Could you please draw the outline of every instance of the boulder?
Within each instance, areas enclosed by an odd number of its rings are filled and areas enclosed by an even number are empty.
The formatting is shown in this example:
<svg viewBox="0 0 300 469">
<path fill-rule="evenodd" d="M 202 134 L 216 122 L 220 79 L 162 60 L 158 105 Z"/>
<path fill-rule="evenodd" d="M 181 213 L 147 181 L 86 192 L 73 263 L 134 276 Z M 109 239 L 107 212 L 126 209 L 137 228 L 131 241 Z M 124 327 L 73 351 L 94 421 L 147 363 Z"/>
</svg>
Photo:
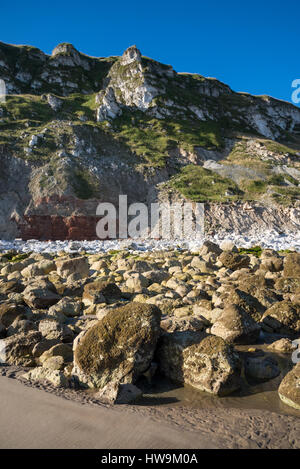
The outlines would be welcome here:
<svg viewBox="0 0 300 469">
<path fill-rule="evenodd" d="M 89 273 L 89 265 L 88 261 L 86 257 L 80 256 L 82 257 L 78 257 L 71 259 L 60 259 L 56 261 L 57 272 L 60 276 L 65 278 L 73 274 L 78 274 L 82 278 L 88 277 Z"/>
<path fill-rule="evenodd" d="M 54 316 L 56 315 L 59 317 L 61 314 L 67 317 L 76 317 L 81 315 L 82 311 L 82 306 L 81 301 L 79 301 L 69 297 L 63 297 L 59 302 L 49 308 L 48 313 L 49 314 Z"/>
<path fill-rule="evenodd" d="M 74 335 L 71 329 L 67 326 L 54 319 L 44 319 L 39 322 L 39 331 L 45 339 L 51 340 L 56 339 L 60 340 L 63 342 L 70 342 L 74 339 Z"/>
<path fill-rule="evenodd" d="M 284 277 L 300 278 L 300 253 L 290 253 L 286 256 L 284 264 Z"/>
<path fill-rule="evenodd" d="M 229 394 L 240 388 L 240 382 L 241 362 L 238 354 L 231 345 L 225 342 L 222 338 L 197 332 L 176 332 L 171 334 L 167 333 L 162 335 L 156 355 L 160 370 L 164 375 L 173 381 L 180 384 L 188 384 L 202 391 L 221 396 Z"/>
<path fill-rule="evenodd" d="M 241 269 L 245 267 L 248 267 L 250 262 L 250 258 L 248 256 L 244 256 L 237 253 L 228 251 L 224 251 L 218 258 L 218 259 L 222 264 L 226 268 L 234 271 L 235 270 Z"/>
<path fill-rule="evenodd" d="M 95 280 L 95 281 L 88 283 L 84 287 L 83 294 L 82 298 L 85 305 L 97 304 L 105 302 L 115 302 L 121 299 L 122 293 L 118 286 L 114 283 L 106 281 L 100 280 Z"/>
<path fill-rule="evenodd" d="M 278 390 L 280 399 L 286 404 L 296 409 L 300 410 L 300 362 L 298 362 L 289 373 L 285 376 L 280 385 Z"/>
<path fill-rule="evenodd" d="M 229 343 L 244 344 L 251 344 L 256 342 L 260 333 L 260 327 L 248 313 L 243 308 L 236 305 L 231 305 L 226 308 L 211 328 L 211 334 L 221 337 Z"/>
<path fill-rule="evenodd" d="M 267 309 L 261 304 L 259 300 L 252 295 L 244 291 L 237 288 L 229 288 L 222 296 L 223 301 L 224 305 L 224 308 L 233 304 L 238 306 L 244 309 L 255 321 L 259 322 L 263 314 Z"/>
<path fill-rule="evenodd" d="M 93 388 L 103 388 L 108 384 L 113 382 L 126 383 L 134 383 L 139 376 L 150 367 L 160 332 L 161 312 L 156 306 L 136 303 L 130 303 L 125 306 L 115 309 L 76 339 L 74 346 L 74 365 L 73 374 L 79 382 Z"/>
<path fill-rule="evenodd" d="M 292 342 L 290 339 L 286 338 L 282 338 L 274 342 L 268 346 L 268 349 L 279 353 L 292 353 L 297 347 L 295 344 L 294 346 Z"/>
<path fill-rule="evenodd" d="M 42 366 L 45 368 L 52 370 L 63 370 L 64 368 L 64 360 L 62 356 L 56 355 L 58 356 L 54 356 L 50 357 L 43 361 Z"/>
<path fill-rule="evenodd" d="M 36 331 L 37 327 L 36 323 L 30 320 L 26 319 L 22 319 L 18 316 L 13 323 L 8 327 L 7 332 L 7 336 L 11 336 L 15 334 L 22 333 L 26 333 L 30 331 Z"/>
<path fill-rule="evenodd" d="M 38 309 L 48 308 L 50 306 L 57 303 L 61 298 L 57 293 L 55 288 L 53 284 L 47 280 L 46 280 L 41 277 L 38 281 L 37 279 L 28 285 L 25 289 L 23 293 L 24 300 L 30 307 Z"/>
<path fill-rule="evenodd" d="M 28 317 L 30 312 L 30 311 L 25 305 L 12 303 L 4 303 L 0 305 L 0 321 L 5 327 L 9 327 L 15 320 L 18 317 L 23 316 L 25 319 L 27 315 Z"/>
<path fill-rule="evenodd" d="M 34 359 L 32 353 L 32 351 L 35 345 L 42 340 L 42 336 L 39 332 L 33 331 L 25 334 L 24 333 L 20 333 L 0 340 L 0 362 L 5 363 L 11 365 L 28 366 L 32 366 L 34 363 Z"/>
<path fill-rule="evenodd" d="M 289 336 L 299 336 L 300 332 L 300 305 L 298 305 L 286 300 L 276 303 L 266 310 L 261 320 L 261 325 L 264 330 L 268 332 L 273 332 L 284 335 Z"/>
<path fill-rule="evenodd" d="M 54 345 L 50 348 L 42 353 L 39 357 L 39 361 L 42 365 L 47 359 L 58 356 L 62 357 L 64 362 L 66 363 L 68 362 L 72 362 L 73 358 L 73 354 L 72 347 L 70 344 L 60 343 Z"/>
<path fill-rule="evenodd" d="M 245 373 L 247 377 L 251 377 L 257 380 L 267 380 L 272 379 L 276 377 L 280 374 L 280 369 L 278 366 L 278 362 L 273 357 L 269 356 L 258 356 L 256 357 L 248 356 L 245 361 Z"/>
<path fill-rule="evenodd" d="M 3 280 L 1 281 L 0 282 L 0 294 L 2 294 L 6 295 L 10 293 L 19 293 L 23 292 L 24 288 L 25 288 L 23 284 L 21 282 L 13 280 L 9 281 L 5 281 Z"/>
<path fill-rule="evenodd" d="M 102 401 L 111 404 L 127 404 L 131 403 L 135 401 L 143 395 L 142 391 L 137 387 L 134 384 L 130 383 L 121 384 L 117 382 L 109 384 L 95 394 L 94 397 L 98 398 Z"/>
<path fill-rule="evenodd" d="M 30 381 L 43 383 L 48 382 L 55 387 L 63 387 L 65 388 L 69 386 L 69 382 L 65 375 L 64 375 L 62 371 L 58 370 L 54 370 L 43 367 L 37 367 L 27 373 L 23 375 L 23 378 Z"/>
</svg>

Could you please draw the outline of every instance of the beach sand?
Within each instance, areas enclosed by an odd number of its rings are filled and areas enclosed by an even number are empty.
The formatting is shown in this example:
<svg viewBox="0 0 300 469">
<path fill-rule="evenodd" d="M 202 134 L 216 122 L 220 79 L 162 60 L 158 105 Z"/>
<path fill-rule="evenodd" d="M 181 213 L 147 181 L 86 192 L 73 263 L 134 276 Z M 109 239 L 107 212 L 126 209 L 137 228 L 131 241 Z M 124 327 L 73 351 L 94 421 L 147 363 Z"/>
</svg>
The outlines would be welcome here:
<svg viewBox="0 0 300 469">
<path fill-rule="evenodd" d="M 53 448 L 138 449 L 153 449 L 252 448 L 300 448 L 300 418 L 262 410 L 220 409 L 197 409 L 167 406 L 118 406 L 112 407 L 100 404 L 74 391 L 66 390 L 59 395 L 51 386 L 28 386 L 16 379 L 0 376 L 0 400 L 1 404 L 0 425 L 0 448 Z"/>
</svg>

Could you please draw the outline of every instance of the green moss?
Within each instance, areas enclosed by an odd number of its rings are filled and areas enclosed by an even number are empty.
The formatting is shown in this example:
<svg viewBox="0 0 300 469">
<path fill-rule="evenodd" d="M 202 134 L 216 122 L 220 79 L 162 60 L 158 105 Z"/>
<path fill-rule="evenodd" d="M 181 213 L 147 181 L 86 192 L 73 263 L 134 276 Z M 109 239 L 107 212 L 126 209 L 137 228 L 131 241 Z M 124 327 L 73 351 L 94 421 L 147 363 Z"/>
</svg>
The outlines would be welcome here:
<svg viewBox="0 0 300 469">
<path fill-rule="evenodd" d="M 262 252 L 262 248 L 259 246 L 254 246 L 254 247 L 246 249 L 247 248 L 239 248 L 239 254 L 244 255 L 249 255 L 251 254 L 259 258 L 261 256 Z"/>
<path fill-rule="evenodd" d="M 183 194 L 188 199 L 198 202 L 213 201 L 220 202 L 232 200 L 236 200 L 242 193 L 237 186 L 232 180 L 222 177 L 212 171 L 196 166 L 190 165 L 183 168 L 178 175 L 174 176 L 171 180 L 171 186 L 173 187 Z"/>
</svg>

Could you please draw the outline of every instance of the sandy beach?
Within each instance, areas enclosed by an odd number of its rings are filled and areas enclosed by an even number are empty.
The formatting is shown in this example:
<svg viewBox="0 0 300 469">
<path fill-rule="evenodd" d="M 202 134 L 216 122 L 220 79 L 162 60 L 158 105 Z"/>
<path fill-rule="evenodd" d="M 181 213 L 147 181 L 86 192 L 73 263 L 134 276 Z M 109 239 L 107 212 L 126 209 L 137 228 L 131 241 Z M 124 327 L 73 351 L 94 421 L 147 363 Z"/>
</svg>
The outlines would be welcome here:
<svg viewBox="0 0 300 469">
<path fill-rule="evenodd" d="M 245 448 L 300 448 L 300 420 L 296 417 L 283 415 L 267 411 L 257 410 L 223 409 L 190 409 L 182 407 L 155 406 L 122 406 L 110 407 L 86 401 L 78 394 L 67 391 L 65 396 L 56 396 L 49 387 L 50 392 L 30 386 L 26 386 L 20 381 L 1 376 L 0 381 L 1 415 L 0 424 L 0 448 L 34 448 L 45 449 L 58 448 L 73 449 L 77 448 L 106 449 L 141 449 L 150 448 L 160 449 Z"/>
</svg>

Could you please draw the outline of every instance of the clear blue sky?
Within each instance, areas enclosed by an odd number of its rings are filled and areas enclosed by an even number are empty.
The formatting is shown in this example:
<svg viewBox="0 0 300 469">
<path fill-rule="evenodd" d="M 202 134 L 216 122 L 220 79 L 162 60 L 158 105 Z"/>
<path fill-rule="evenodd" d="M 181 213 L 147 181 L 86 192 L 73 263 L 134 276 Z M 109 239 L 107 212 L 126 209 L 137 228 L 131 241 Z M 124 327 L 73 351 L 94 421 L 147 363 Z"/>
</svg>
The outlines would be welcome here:
<svg viewBox="0 0 300 469">
<path fill-rule="evenodd" d="M 291 82 L 300 77 L 299 53 L 300 37 L 300 0 L 254 0 L 246 2 L 233 0 L 169 0 L 133 1 L 51 0 L 44 5 L 38 1 L 26 0 L 15 0 L 10 2 L 1 2 L 0 9 L 1 26 L 0 31 L 0 40 L 9 43 L 34 45 L 49 54 L 59 42 L 71 42 L 79 50 L 89 55 L 100 56 L 119 55 L 130 45 L 135 44 L 141 49 L 142 54 L 172 65 L 176 71 L 196 72 L 206 76 L 215 77 L 228 84 L 236 91 L 244 91 L 256 94 L 265 94 L 291 101 Z"/>
</svg>

